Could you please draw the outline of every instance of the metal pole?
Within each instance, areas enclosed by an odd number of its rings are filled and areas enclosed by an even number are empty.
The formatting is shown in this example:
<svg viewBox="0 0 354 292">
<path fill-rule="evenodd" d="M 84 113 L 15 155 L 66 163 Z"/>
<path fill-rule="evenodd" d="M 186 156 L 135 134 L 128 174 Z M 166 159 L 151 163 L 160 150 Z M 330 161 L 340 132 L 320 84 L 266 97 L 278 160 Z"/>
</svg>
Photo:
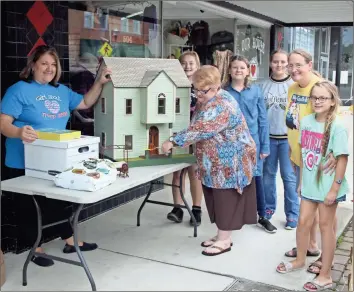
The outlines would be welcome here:
<svg viewBox="0 0 354 292">
<path fill-rule="evenodd" d="M 235 17 L 234 22 L 234 53 L 235 55 L 238 54 L 237 49 L 237 20 Z"/>
<path fill-rule="evenodd" d="M 342 28 L 340 27 L 338 27 L 339 31 L 338 36 L 337 54 L 336 69 L 336 76 L 335 83 L 338 88 L 338 90 L 340 90 L 340 86 L 341 68 L 341 64 L 342 46 Z"/>
<path fill-rule="evenodd" d="M 164 29 L 163 12 L 163 1 L 159 1 L 159 10 L 160 28 L 160 50 L 161 48 L 160 58 L 164 58 Z"/>
</svg>

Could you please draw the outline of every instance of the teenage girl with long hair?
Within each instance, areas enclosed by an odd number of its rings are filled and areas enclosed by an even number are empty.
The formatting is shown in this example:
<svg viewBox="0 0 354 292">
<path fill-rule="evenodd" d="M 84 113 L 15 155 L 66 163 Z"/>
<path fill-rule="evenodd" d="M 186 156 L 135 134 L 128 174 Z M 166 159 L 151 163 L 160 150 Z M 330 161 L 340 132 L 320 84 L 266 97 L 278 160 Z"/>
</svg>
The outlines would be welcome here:
<svg viewBox="0 0 354 292">
<path fill-rule="evenodd" d="M 277 205 L 277 200 L 276 177 L 278 170 L 278 164 L 279 162 L 281 176 L 284 186 L 284 208 L 286 219 L 285 228 L 289 230 L 296 228 L 299 214 L 299 199 L 296 190 L 296 177 L 292 167 L 289 155 L 289 145 L 287 135 L 287 129 L 284 118 L 287 102 L 288 89 L 293 81 L 287 71 L 288 59 L 288 53 L 283 50 L 275 50 L 270 57 L 270 65 L 272 72 L 270 78 L 262 83 L 262 89 L 265 99 L 268 116 L 270 139 L 270 155 L 264 160 L 263 179 L 265 194 L 265 203 L 266 217 L 269 221 L 275 212 Z"/>
<path fill-rule="evenodd" d="M 322 244 L 322 266 L 317 278 L 304 284 L 304 289 L 308 291 L 321 291 L 332 287 L 331 268 L 336 245 L 336 235 L 333 229 L 338 203 L 346 200 L 346 195 L 349 190 L 348 183 L 345 176 L 349 153 L 348 144 L 348 132 L 337 116 L 340 102 L 337 86 L 326 80 L 315 83 L 310 93 L 311 105 L 314 113 L 303 118 L 300 124 L 300 134 L 298 142 L 301 150 L 300 171 L 300 181 L 298 191 L 301 196 L 300 216 L 297 231 L 297 258 L 290 262 L 283 262 L 276 267 L 278 272 L 285 273 L 304 268 L 306 260 L 306 256 L 311 227 L 318 209 Z M 337 159 L 336 171 L 331 174 L 323 172 L 323 167 L 326 162 L 326 157 L 330 151 Z"/>
<path fill-rule="evenodd" d="M 193 202 L 192 211 L 198 225 L 202 224 L 201 223 L 201 203 L 203 195 L 201 181 L 197 179 L 196 174 L 196 164 L 189 166 L 188 169 L 188 173 L 190 184 L 190 190 Z M 200 61 L 199 57 L 197 53 L 193 51 L 186 51 L 181 55 L 179 59 L 182 66 L 188 78 L 192 82 L 192 78 L 194 74 L 200 67 Z M 167 216 L 168 219 L 177 223 L 181 223 L 183 220 L 183 209 L 179 206 L 184 205 L 180 194 L 179 188 L 172 188 L 174 204 L 175 206 L 172 210 Z M 192 86 L 190 99 L 190 118 L 193 114 L 196 106 L 197 99 L 195 95 L 193 85 Z M 180 181 L 180 171 L 173 173 L 173 179 L 172 184 L 179 185 Z M 185 189 L 185 177 L 184 175 L 182 182 L 183 183 L 182 187 L 183 193 Z M 194 226 L 192 219 L 190 219 L 190 225 Z M 192 147 L 189 148 L 193 154 Z"/>
<path fill-rule="evenodd" d="M 230 75 L 228 83 L 224 85 L 225 90 L 229 92 L 237 101 L 245 118 L 252 137 L 256 144 L 257 148 L 257 164 L 253 174 L 255 178 L 257 201 L 257 210 L 259 217 L 257 225 L 270 233 L 275 233 L 277 229 L 271 224 L 269 220 L 265 218 L 265 196 L 263 186 L 262 174 L 263 170 L 263 160 L 270 154 L 269 145 L 269 128 L 266 109 L 262 92 L 259 86 L 251 83 L 249 79 L 250 73 L 250 65 L 247 59 L 243 56 L 237 56 L 232 57 L 229 66 L 229 75 Z"/>
</svg>

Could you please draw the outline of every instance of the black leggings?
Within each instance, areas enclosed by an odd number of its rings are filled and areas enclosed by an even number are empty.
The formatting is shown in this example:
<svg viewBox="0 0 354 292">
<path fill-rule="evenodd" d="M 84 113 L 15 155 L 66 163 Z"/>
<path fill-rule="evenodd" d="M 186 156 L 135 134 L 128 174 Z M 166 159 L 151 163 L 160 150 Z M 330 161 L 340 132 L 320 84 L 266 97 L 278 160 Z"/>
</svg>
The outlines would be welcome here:
<svg viewBox="0 0 354 292">
<path fill-rule="evenodd" d="M 22 217 L 16 220 L 25 233 L 29 243 L 33 245 L 37 237 L 37 215 L 35 205 L 31 196 L 17 193 L 13 193 L 16 203 L 16 216 Z M 36 200 L 40 208 L 42 215 L 42 225 L 48 224 L 67 219 L 72 215 L 72 208 L 77 206 L 61 200 L 50 199 L 42 196 L 36 196 Z M 68 220 L 67 222 L 49 228 L 56 228 L 57 232 L 63 240 L 70 238 L 73 234 L 73 230 Z M 17 169 L 5 167 L 3 174 L 6 179 L 14 178 L 25 175 L 25 171 L 22 169 Z M 10 192 L 3 192 L 3 195 L 10 195 Z"/>
</svg>

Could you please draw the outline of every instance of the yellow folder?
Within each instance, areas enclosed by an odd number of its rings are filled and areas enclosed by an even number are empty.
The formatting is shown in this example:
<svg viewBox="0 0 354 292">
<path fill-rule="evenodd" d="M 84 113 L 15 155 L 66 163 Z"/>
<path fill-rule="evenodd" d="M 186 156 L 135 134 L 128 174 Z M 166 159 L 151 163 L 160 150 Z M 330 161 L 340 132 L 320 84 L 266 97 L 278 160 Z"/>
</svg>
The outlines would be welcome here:
<svg viewBox="0 0 354 292">
<path fill-rule="evenodd" d="M 47 129 L 40 129 L 36 131 L 38 136 L 38 139 L 46 140 L 59 141 L 66 141 L 76 139 L 81 137 L 81 131 L 73 130 L 65 130 Z"/>
</svg>

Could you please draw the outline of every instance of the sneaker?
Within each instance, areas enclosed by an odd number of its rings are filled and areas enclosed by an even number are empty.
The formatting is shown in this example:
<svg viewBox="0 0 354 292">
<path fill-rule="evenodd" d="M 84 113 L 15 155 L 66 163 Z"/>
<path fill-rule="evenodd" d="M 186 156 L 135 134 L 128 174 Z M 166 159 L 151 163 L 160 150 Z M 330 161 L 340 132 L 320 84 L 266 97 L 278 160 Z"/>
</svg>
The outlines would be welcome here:
<svg viewBox="0 0 354 292">
<path fill-rule="evenodd" d="M 295 221 L 287 221 L 285 227 L 285 229 L 289 230 L 293 230 L 297 228 L 297 222 Z"/>
<path fill-rule="evenodd" d="M 192 212 L 196 220 L 197 225 L 198 227 L 201 223 L 201 209 L 194 209 L 193 207 Z M 190 225 L 193 226 L 194 226 L 194 224 L 192 218 L 190 220 Z"/>
<path fill-rule="evenodd" d="M 277 230 L 277 228 L 271 224 L 269 220 L 265 219 L 264 217 L 260 217 L 258 221 L 257 227 L 258 226 L 262 228 L 264 228 L 265 231 L 269 233 L 275 233 Z"/>
<path fill-rule="evenodd" d="M 183 219 L 183 215 L 184 213 L 182 209 L 183 208 L 178 207 L 174 207 L 172 211 L 167 215 L 167 219 L 177 223 L 181 223 Z"/>
</svg>

